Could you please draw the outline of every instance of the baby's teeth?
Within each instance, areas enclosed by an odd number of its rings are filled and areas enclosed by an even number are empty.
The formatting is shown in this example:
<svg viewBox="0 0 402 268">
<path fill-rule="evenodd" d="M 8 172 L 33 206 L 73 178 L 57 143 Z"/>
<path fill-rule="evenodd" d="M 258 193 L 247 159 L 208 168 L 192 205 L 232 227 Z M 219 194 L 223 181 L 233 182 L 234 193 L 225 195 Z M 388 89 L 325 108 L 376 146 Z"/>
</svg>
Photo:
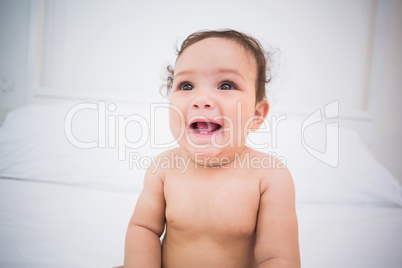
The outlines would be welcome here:
<svg viewBox="0 0 402 268">
<path fill-rule="evenodd" d="M 200 131 L 201 134 L 207 134 L 209 132 L 206 132 Z"/>
</svg>

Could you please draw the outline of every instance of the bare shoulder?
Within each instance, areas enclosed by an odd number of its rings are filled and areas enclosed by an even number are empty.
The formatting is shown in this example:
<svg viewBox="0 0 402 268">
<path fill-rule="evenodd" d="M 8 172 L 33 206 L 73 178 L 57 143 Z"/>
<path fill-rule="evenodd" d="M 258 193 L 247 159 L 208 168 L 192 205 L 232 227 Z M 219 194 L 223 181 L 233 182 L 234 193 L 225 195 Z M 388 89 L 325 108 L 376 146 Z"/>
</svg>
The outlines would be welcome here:
<svg viewBox="0 0 402 268">
<path fill-rule="evenodd" d="M 147 170 L 146 177 L 158 177 L 163 181 L 164 181 L 165 173 L 170 169 L 174 167 L 174 161 L 180 156 L 181 152 L 180 148 L 176 147 L 165 151 L 161 153 L 154 157 Z"/>
<path fill-rule="evenodd" d="M 276 188 L 290 191 L 292 194 L 294 191 L 294 185 L 292 176 L 290 172 L 285 163 L 281 160 L 272 155 L 255 150 L 250 149 L 250 159 L 258 159 L 253 161 L 258 164 L 256 170 L 260 179 L 260 190 L 261 194 L 269 189 Z"/>
</svg>

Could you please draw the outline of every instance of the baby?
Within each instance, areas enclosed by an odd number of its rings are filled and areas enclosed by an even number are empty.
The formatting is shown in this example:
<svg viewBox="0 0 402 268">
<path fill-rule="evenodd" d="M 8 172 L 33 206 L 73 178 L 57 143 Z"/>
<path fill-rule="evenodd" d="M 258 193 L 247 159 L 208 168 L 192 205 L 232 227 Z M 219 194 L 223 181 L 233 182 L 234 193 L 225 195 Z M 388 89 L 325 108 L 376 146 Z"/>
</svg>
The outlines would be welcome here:
<svg viewBox="0 0 402 268">
<path fill-rule="evenodd" d="M 248 133 L 259 128 L 268 114 L 269 105 L 265 98 L 267 62 L 263 49 L 257 40 L 235 30 L 197 32 L 191 35 L 182 43 L 174 68 L 169 68 L 171 75 L 167 82 L 170 93 L 170 130 L 180 146 L 160 154 L 157 158 L 168 159 L 170 164 L 168 168 L 154 165 L 149 168 L 145 176 L 144 185 L 128 227 L 126 236 L 124 266 L 145 268 L 158 267 L 210 267 L 243 267 L 300 267 L 297 224 L 294 187 L 291 175 L 283 164 L 278 167 L 263 167 L 264 161 L 275 164 L 273 157 L 245 146 Z M 162 243 L 159 239 L 165 231 Z M 161 162 L 155 159 L 154 163 Z"/>
</svg>

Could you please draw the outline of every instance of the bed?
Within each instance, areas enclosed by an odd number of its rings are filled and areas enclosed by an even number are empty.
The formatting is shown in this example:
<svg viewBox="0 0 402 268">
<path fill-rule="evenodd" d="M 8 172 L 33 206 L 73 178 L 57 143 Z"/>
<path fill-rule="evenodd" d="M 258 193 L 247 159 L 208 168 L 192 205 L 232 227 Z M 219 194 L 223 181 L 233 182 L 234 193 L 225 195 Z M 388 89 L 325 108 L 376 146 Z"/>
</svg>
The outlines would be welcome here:
<svg viewBox="0 0 402 268">
<path fill-rule="evenodd" d="M 100 101 L 55 101 L 47 104 L 33 104 L 9 112 L 0 130 L 0 267 L 111 267 L 123 264 L 124 239 L 126 227 L 142 187 L 143 175 L 153 156 L 175 144 L 168 130 L 167 103 L 150 104 L 145 102 L 115 103 Z M 325 124 L 317 124 L 304 129 L 305 116 L 287 114 L 285 119 L 276 124 L 275 132 L 271 131 L 273 117 L 279 118 L 283 114 L 273 111 L 262 130 L 250 136 L 248 144 L 258 149 L 274 155 L 288 165 L 295 183 L 302 267 L 402 267 L 402 190 L 400 185 L 369 151 L 361 133 L 341 122 L 336 129 L 338 149 L 335 156 L 335 163 L 326 163 L 310 153 L 305 146 L 318 150 L 325 142 Z"/>
</svg>

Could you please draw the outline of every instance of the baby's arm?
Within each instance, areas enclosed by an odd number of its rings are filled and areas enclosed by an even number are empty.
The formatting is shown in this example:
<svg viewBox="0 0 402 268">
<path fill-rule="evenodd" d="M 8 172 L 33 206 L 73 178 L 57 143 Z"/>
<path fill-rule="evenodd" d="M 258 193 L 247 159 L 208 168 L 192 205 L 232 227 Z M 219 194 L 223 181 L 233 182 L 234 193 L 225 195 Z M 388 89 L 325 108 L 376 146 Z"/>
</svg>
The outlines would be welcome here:
<svg viewBox="0 0 402 268">
<path fill-rule="evenodd" d="M 165 219 L 165 203 L 163 189 L 163 182 L 160 173 L 161 172 L 151 173 L 152 167 L 147 170 L 145 177 L 143 190 L 139 197 L 133 214 L 128 227 L 126 235 L 125 247 L 124 266 L 128 268 L 135 267 L 155 267 L 161 268 L 161 250 L 160 237 L 164 231 Z"/>
<path fill-rule="evenodd" d="M 289 267 L 300 267 L 300 260 L 298 238 L 298 227 L 295 206 L 295 194 L 293 182 L 291 175 L 287 169 L 274 169 L 268 178 L 263 178 L 261 184 L 261 195 L 257 226 L 256 236 L 255 257 L 259 268 L 276 267 L 274 268 Z"/>
</svg>

